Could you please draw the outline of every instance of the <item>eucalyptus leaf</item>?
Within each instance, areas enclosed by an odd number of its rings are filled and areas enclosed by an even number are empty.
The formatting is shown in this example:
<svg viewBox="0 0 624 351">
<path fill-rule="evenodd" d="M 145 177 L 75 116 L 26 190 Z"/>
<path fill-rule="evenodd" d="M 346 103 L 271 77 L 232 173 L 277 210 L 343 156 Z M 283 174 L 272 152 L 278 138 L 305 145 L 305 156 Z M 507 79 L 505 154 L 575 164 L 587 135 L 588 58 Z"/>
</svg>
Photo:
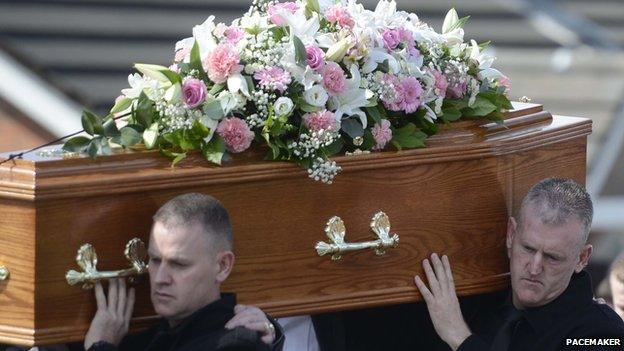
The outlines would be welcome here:
<svg viewBox="0 0 624 351">
<path fill-rule="evenodd" d="M 223 109 L 219 100 L 214 99 L 212 101 L 204 103 L 203 107 L 203 111 L 205 115 L 212 119 L 217 120 L 218 120 L 222 119 L 225 115 L 225 113 Z"/>
<path fill-rule="evenodd" d="M 295 59 L 297 64 L 305 67 L 307 64 L 307 55 L 305 47 L 302 41 L 295 35 L 294 34 L 292 38 L 295 50 Z"/>
<path fill-rule="evenodd" d="M 138 131 L 131 127 L 127 126 L 121 128 L 120 133 L 121 133 L 120 140 L 120 144 L 125 147 L 133 146 L 140 142 L 142 140 L 142 136 Z"/>
<path fill-rule="evenodd" d="M 361 137 L 364 133 L 364 129 L 361 123 L 356 120 L 357 119 L 351 118 L 346 118 L 348 119 L 343 119 L 341 125 L 341 130 L 351 137 L 352 138 Z"/>
</svg>

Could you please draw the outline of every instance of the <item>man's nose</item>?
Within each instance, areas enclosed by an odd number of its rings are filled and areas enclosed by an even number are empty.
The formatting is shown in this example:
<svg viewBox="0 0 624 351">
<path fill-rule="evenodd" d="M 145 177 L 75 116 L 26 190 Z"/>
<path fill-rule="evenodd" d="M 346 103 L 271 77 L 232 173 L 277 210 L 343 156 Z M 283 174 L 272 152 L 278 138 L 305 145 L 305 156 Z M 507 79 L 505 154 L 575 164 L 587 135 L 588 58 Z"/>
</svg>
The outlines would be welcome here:
<svg viewBox="0 0 624 351">
<path fill-rule="evenodd" d="M 152 278 L 156 284 L 169 284 L 171 281 L 171 276 L 168 269 L 167 268 L 164 264 L 160 264 L 162 265 L 159 265 L 155 272 L 154 276 Z"/>
<path fill-rule="evenodd" d="M 542 254 L 538 252 L 533 255 L 532 256 L 529 262 L 528 269 L 529 267 L 529 273 L 534 276 L 539 274 L 542 272 L 543 268 L 543 261 Z"/>
</svg>

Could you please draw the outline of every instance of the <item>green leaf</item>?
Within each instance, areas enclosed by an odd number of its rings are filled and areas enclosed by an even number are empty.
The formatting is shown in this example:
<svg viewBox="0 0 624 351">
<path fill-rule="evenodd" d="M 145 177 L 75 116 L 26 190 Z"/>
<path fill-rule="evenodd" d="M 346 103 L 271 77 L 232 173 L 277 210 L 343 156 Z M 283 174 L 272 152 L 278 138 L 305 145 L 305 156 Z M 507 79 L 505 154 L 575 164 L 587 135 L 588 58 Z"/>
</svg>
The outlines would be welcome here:
<svg viewBox="0 0 624 351">
<path fill-rule="evenodd" d="M 482 117 L 487 115 L 496 110 L 498 107 L 486 98 L 478 95 L 476 98 L 475 102 L 472 106 L 467 108 L 463 111 L 465 116 L 472 117 Z"/>
<path fill-rule="evenodd" d="M 198 71 L 201 79 L 205 81 L 209 81 L 205 71 L 204 72 L 203 66 L 201 60 L 199 45 L 196 40 L 191 50 L 190 64 L 189 65 L 190 68 Z"/>
<path fill-rule="evenodd" d="M 187 154 L 185 153 L 177 153 L 172 161 L 171 167 L 175 167 L 177 163 L 181 162 L 183 160 L 187 157 Z"/>
<path fill-rule="evenodd" d="M 182 78 L 178 73 L 174 72 L 169 69 L 165 69 L 160 71 L 163 75 L 164 74 L 173 85 L 178 84 L 182 84 Z"/>
<path fill-rule="evenodd" d="M 387 59 L 382 62 L 378 64 L 377 69 L 382 72 L 384 73 L 388 73 L 390 71 L 389 62 Z"/>
<path fill-rule="evenodd" d="M 151 64 L 146 64 L 138 63 L 133 66 L 145 76 L 146 76 L 163 83 L 169 83 L 170 81 L 168 77 L 162 72 L 168 71 L 168 68 L 163 66 Z"/>
<path fill-rule="evenodd" d="M 192 132 L 196 138 L 201 139 L 203 139 L 207 137 L 210 133 L 210 129 L 203 124 L 198 120 L 194 120 L 192 127 Z"/>
<path fill-rule="evenodd" d="M 85 151 L 89 144 L 91 140 L 92 139 L 82 136 L 76 136 L 66 141 L 62 148 L 64 150 L 70 152 L 81 153 L 85 152 Z"/>
<path fill-rule="evenodd" d="M 364 129 L 361 123 L 356 120 L 357 119 L 352 118 L 348 118 L 343 120 L 342 121 L 341 126 L 341 130 L 351 137 L 352 138 L 361 137 L 364 133 Z"/>
<path fill-rule="evenodd" d="M 442 110 L 443 114 L 442 117 L 444 121 L 448 122 L 452 122 L 456 121 L 460 119 L 462 115 L 461 111 L 455 108 L 451 107 Z"/>
<path fill-rule="evenodd" d="M 91 112 L 87 110 L 84 110 L 81 117 L 82 124 L 83 128 L 88 134 L 93 135 L 97 134 L 100 135 L 104 132 L 103 131 L 102 118 Z"/>
<path fill-rule="evenodd" d="M 306 0 L 306 10 L 313 12 L 315 12 L 320 14 L 321 13 L 320 6 L 318 0 Z"/>
<path fill-rule="evenodd" d="M 302 41 L 295 35 L 292 38 L 295 50 L 295 59 L 297 64 L 301 66 L 306 66 L 307 64 L 307 55 L 305 47 Z"/>
<path fill-rule="evenodd" d="M 222 160 L 226 150 L 225 143 L 219 135 L 215 133 L 211 141 L 202 148 L 202 152 L 204 156 L 207 160 L 216 164 L 221 165 Z"/>
<path fill-rule="evenodd" d="M 342 149 L 344 145 L 344 144 L 341 138 L 337 138 L 333 143 L 328 146 L 323 148 L 323 152 L 325 153 L 325 156 L 329 157 L 339 153 Z"/>
<path fill-rule="evenodd" d="M 133 128 L 129 126 L 124 126 L 120 131 L 121 135 L 119 141 L 122 146 L 126 147 L 133 146 L 140 142 L 142 140 L 142 136 L 138 131 Z"/>
<path fill-rule="evenodd" d="M 463 28 L 467 22 L 469 20 L 470 16 L 466 16 L 460 19 L 451 26 L 450 27 L 446 33 L 451 32 L 456 29 Z"/>
<path fill-rule="evenodd" d="M 427 137 L 427 135 L 418 130 L 413 123 L 409 123 L 401 128 L 397 128 L 393 130 L 393 136 L 391 141 L 395 147 L 400 150 L 403 148 L 409 148 L 426 147 L 424 142 Z"/>
<path fill-rule="evenodd" d="M 216 95 L 225 88 L 225 85 L 223 84 L 216 84 L 210 89 L 209 94 L 210 95 Z"/>
<path fill-rule="evenodd" d="M 144 127 L 147 128 L 151 125 L 156 114 L 156 111 L 154 107 L 154 103 L 142 92 L 139 98 L 136 110 L 135 111 L 135 117 L 136 121 Z"/>
<path fill-rule="evenodd" d="M 111 114 L 115 114 L 126 110 L 131 106 L 133 99 L 132 99 L 125 97 L 115 103 L 115 105 L 111 108 L 110 112 Z"/>
<path fill-rule="evenodd" d="M 105 121 L 103 125 L 103 132 L 104 136 L 111 138 L 112 138 L 116 137 L 120 135 L 120 132 L 118 128 L 114 119 L 111 118 Z"/>
<path fill-rule="evenodd" d="M 372 118 L 375 123 L 380 123 L 383 118 L 377 107 L 366 107 L 365 110 L 368 116 Z"/>
<path fill-rule="evenodd" d="M 144 131 L 142 137 L 144 142 L 147 149 L 151 149 L 155 146 L 158 139 L 159 134 L 158 132 L 159 124 L 157 123 L 153 123 L 149 128 Z"/>
</svg>

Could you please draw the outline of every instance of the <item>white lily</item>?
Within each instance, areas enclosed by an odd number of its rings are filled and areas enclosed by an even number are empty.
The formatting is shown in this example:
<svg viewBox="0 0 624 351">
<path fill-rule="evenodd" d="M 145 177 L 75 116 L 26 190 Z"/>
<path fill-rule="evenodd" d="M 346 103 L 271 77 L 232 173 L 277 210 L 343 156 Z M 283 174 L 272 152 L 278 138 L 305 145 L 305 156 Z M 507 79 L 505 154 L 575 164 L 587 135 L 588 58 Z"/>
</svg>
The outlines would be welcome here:
<svg viewBox="0 0 624 351">
<path fill-rule="evenodd" d="M 210 16 L 200 25 L 196 25 L 193 29 L 193 37 L 198 44 L 200 51 L 200 56 L 203 61 L 214 49 L 217 45 L 216 39 L 214 38 L 213 33 L 215 27 L 214 20 L 215 16 Z"/>
<path fill-rule="evenodd" d="M 159 83 L 151 78 L 142 76 L 137 73 L 129 75 L 128 80 L 130 88 L 122 89 L 121 93 L 128 98 L 132 99 L 136 99 L 140 96 L 141 92 L 145 92 L 148 97 L 152 98 L 156 98 L 157 92 L 159 88 Z"/>
<path fill-rule="evenodd" d="M 340 121 L 344 115 L 349 116 L 357 115 L 365 129 L 367 125 L 367 119 L 365 113 L 360 108 L 365 106 L 369 103 L 368 99 L 373 95 L 371 91 L 360 88 L 361 77 L 357 65 L 354 64 L 350 66 L 351 78 L 346 80 L 346 87 L 345 91 L 332 97 L 330 101 L 330 108 L 335 110 L 334 114 L 337 120 Z"/>
<path fill-rule="evenodd" d="M 376 47 L 369 50 L 369 55 L 365 58 L 365 62 L 362 68 L 362 73 L 368 73 L 372 72 L 376 69 L 379 64 L 387 60 L 390 69 L 390 73 L 394 74 L 399 72 L 399 64 L 395 58 L 391 55 L 386 52 L 382 47 Z"/>
<path fill-rule="evenodd" d="M 314 43 L 316 34 L 320 28 L 319 18 L 317 13 L 312 13 L 311 17 L 307 20 L 304 11 L 306 10 L 302 7 L 294 13 L 291 13 L 285 10 L 278 12 L 281 17 L 283 18 L 290 28 L 291 37 L 296 36 L 306 45 Z"/>
<path fill-rule="evenodd" d="M 250 98 L 249 88 L 246 79 L 239 73 L 232 75 L 228 77 L 227 81 L 227 85 L 228 89 L 231 93 L 236 93 L 240 91 L 244 96 Z"/>
<path fill-rule="evenodd" d="M 455 9 L 451 8 L 447 13 L 444 20 L 442 28 L 442 34 L 446 34 L 447 33 L 459 22 L 459 18 L 457 13 Z"/>
<path fill-rule="evenodd" d="M 224 115 L 229 115 L 233 111 L 242 108 L 246 102 L 246 98 L 242 94 L 238 93 L 233 93 L 228 90 L 225 90 L 220 92 L 217 98 L 221 106 Z"/>
<path fill-rule="evenodd" d="M 478 78 L 483 81 L 483 80 L 488 79 L 494 80 L 500 78 L 504 75 L 499 71 L 491 67 L 496 58 L 495 56 L 489 55 L 486 51 L 481 52 L 479 47 L 475 40 L 471 40 L 471 47 L 470 58 L 478 62 Z"/>
</svg>

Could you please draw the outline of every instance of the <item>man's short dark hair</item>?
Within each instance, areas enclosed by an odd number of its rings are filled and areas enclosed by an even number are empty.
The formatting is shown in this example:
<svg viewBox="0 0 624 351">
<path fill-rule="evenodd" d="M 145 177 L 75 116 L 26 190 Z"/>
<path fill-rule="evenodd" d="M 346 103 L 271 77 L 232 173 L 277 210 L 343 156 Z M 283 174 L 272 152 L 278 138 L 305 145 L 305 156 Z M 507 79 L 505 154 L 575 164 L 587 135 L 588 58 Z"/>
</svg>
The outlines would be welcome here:
<svg viewBox="0 0 624 351">
<path fill-rule="evenodd" d="M 229 216 L 227 211 L 221 203 L 213 197 L 208 195 L 197 193 L 187 193 L 176 197 L 170 200 L 161 207 L 159 209 L 153 217 L 154 223 L 159 222 L 168 228 L 193 225 L 195 223 L 199 223 L 203 228 L 206 234 L 210 236 L 215 242 L 218 249 L 233 250 L 233 238 L 231 225 Z"/>
<path fill-rule="evenodd" d="M 567 222 L 570 218 L 575 217 L 582 222 L 584 238 L 583 243 L 585 243 L 590 230 L 593 217 L 593 206 L 591 198 L 583 186 L 570 179 L 556 178 L 547 178 L 533 186 L 523 200 L 521 209 L 526 208 L 527 205 L 534 205 L 539 211 L 540 218 L 544 224 L 558 225 Z M 517 224 L 522 225 L 520 218 Z"/>
</svg>

